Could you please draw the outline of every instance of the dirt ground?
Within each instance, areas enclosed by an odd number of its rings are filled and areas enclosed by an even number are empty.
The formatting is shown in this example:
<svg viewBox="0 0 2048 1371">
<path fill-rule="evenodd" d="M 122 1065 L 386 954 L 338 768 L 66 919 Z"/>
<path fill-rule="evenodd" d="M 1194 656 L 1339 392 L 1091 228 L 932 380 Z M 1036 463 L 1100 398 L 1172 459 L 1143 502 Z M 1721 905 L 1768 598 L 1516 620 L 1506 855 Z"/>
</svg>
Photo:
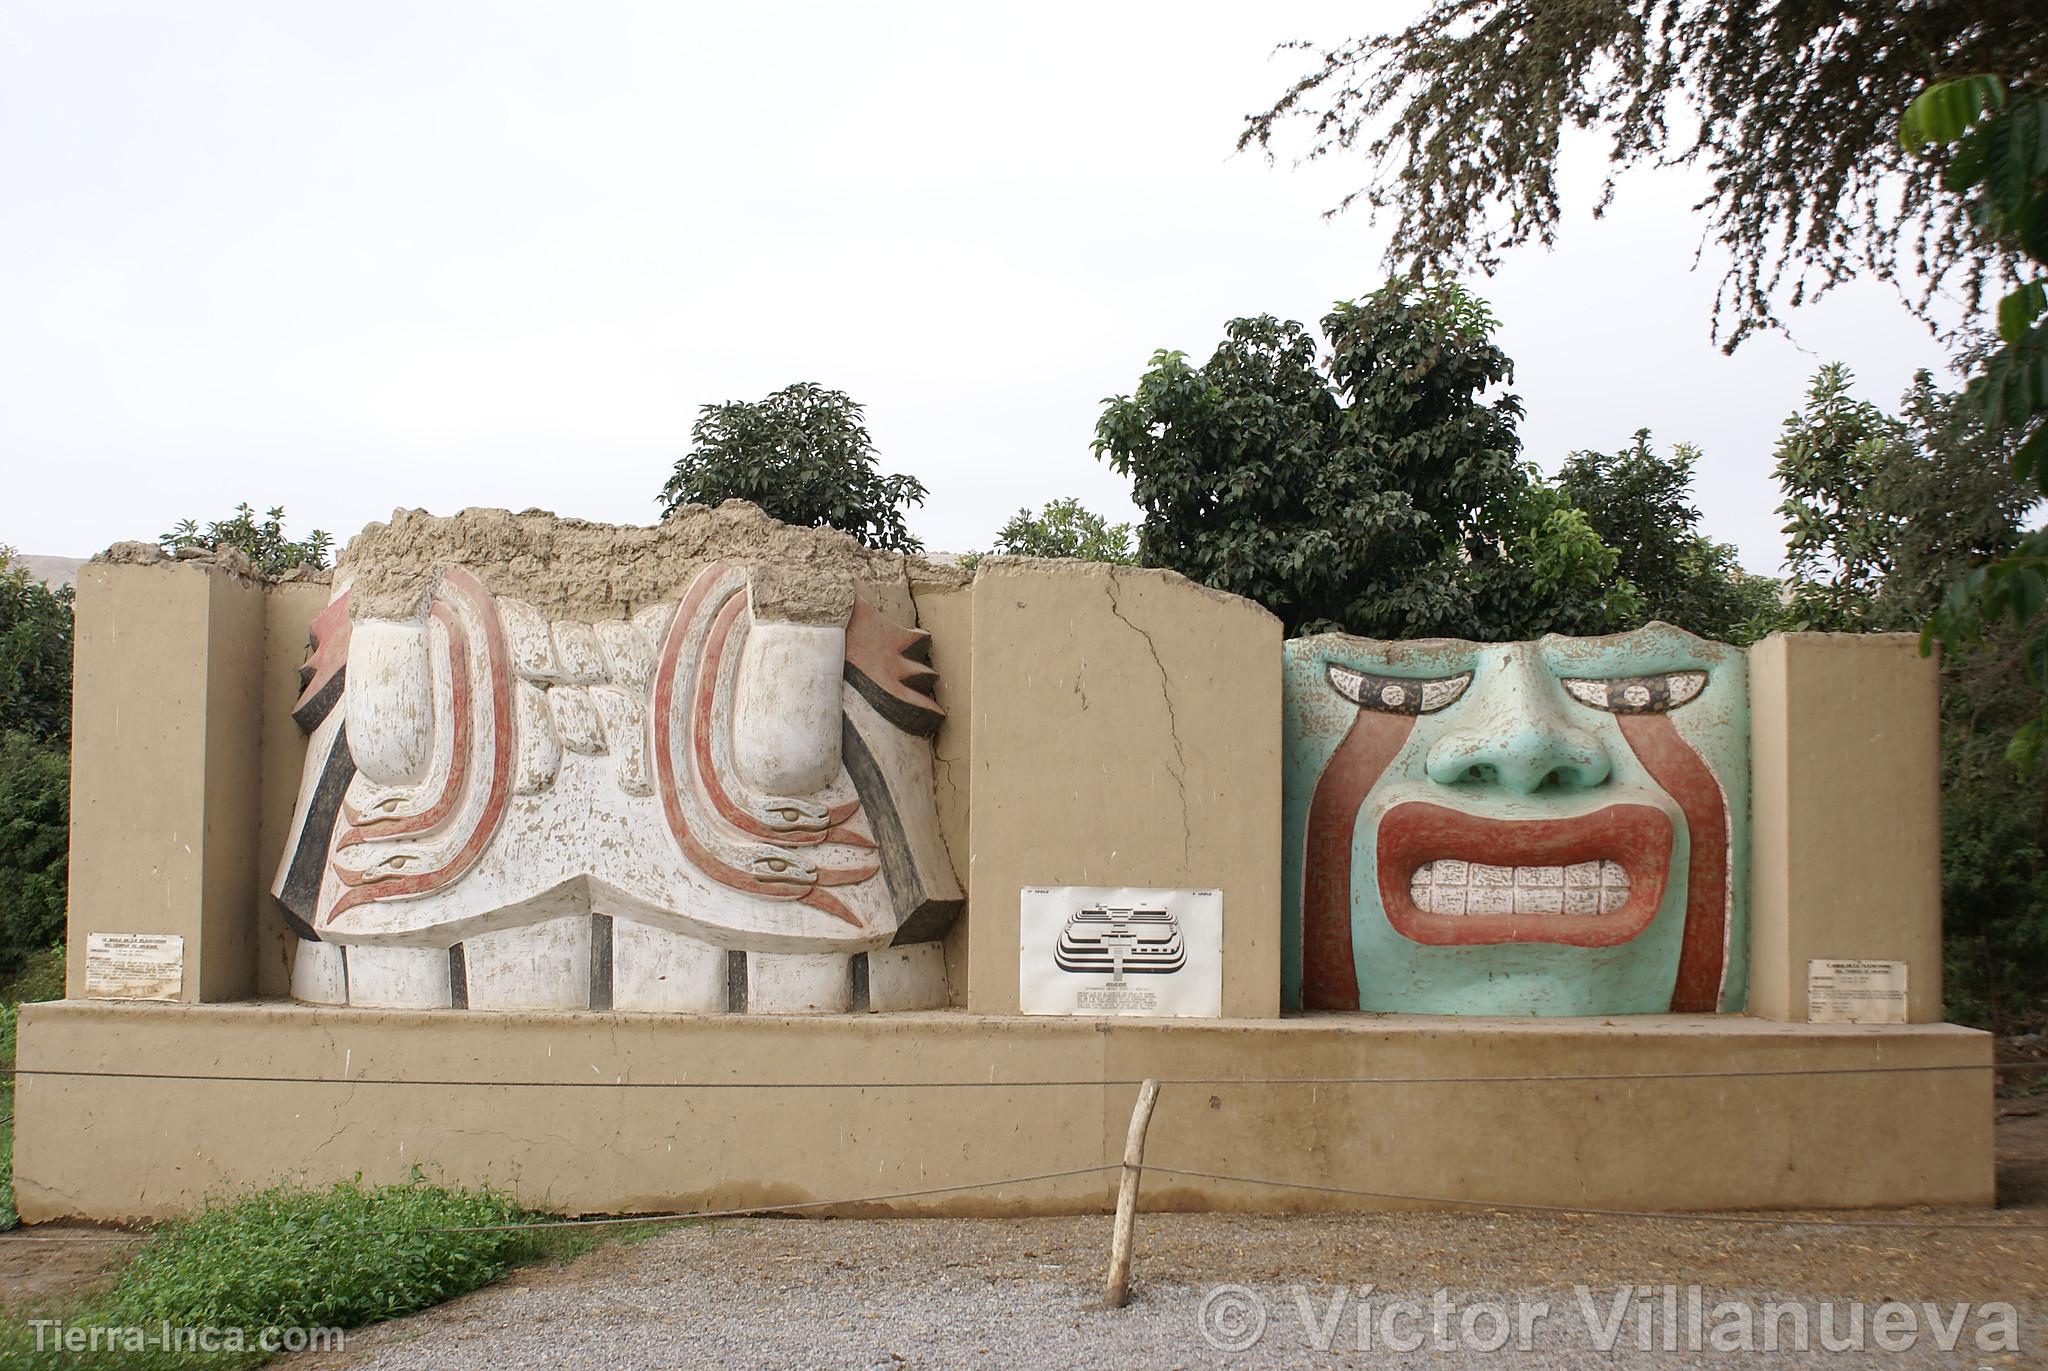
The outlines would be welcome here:
<svg viewBox="0 0 2048 1371">
<path fill-rule="evenodd" d="M 1299 1281 L 1370 1280 L 1386 1291 L 1452 1286 L 1500 1291 L 1669 1282 L 1735 1290 L 1800 1292 L 1801 1297 L 1881 1300 L 1906 1292 L 1914 1299 L 2048 1303 L 2048 1099 L 1998 1101 L 1999 1207 L 1994 1211 L 1902 1211 L 1856 1215 L 1769 1215 L 1755 1225 L 1678 1218 L 1646 1220 L 1455 1211 L 1414 1211 L 1338 1216 L 1145 1215 L 1140 1219 L 1138 1281 L 1185 1290 L 1224 1281 L 1276 1287 Z M 569 1263 L 522 1268 L 493 1288 L 421 1315 L 351 1334 L 347 1353 L 296 1359 L 301 1368 L 373 1364 L 407 1365 L 413 1343 L 496 1327 L 506 1301 L 555 1305 L 647 1282 L 664 1291 L 706 1283 L 751 1293 L 767 1311 L 787 1292 L 818 1294 L 853 1273 L 914 1291 L 963 1284 L 986 1290 L 1056 1288 L 1070 1296 L 1098 1286 L 1109 1234 L 1104 1216 L 1010 1220 L 847 1220 L 753 1219 L 679 1227 L 646 1242 L 604 1246 Z M 50 1308 L 111 1280 L 126 1245 L 117 1231 L 80 1225 L 46 1225 L 0 1236 L 0 1301 L 15 1310 Z M 1892 1224 L 1955 1223 L 1968 1228 L 1881 1227 L 1842 1222 L 1852 1218 Z"/>
</svg>

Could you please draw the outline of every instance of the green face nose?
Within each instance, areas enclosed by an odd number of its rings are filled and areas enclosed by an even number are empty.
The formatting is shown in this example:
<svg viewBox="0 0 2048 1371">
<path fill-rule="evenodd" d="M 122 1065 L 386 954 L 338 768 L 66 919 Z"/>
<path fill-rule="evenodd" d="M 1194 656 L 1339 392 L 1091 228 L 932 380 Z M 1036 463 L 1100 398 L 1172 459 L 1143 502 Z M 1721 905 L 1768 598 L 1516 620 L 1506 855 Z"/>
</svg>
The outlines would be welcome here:
<svg viewBox="0 0 2048 1371">
<path fill-rule="evenodd" d="M 1611 772 L 1611 756 L 1596 734 L 1573 721 L 1570 702 L 1531 644 L 1486 649 L 1481 655 L 1469 690 L 1456 707 L 1455 721 L 1429 748 L 1424 767 L 1431 781 L 1448 786 L 1497 786 L 1517 794 L 1532 794 L 1547 786 L 1574 790 L 1605 784 Z"/>
</svg>

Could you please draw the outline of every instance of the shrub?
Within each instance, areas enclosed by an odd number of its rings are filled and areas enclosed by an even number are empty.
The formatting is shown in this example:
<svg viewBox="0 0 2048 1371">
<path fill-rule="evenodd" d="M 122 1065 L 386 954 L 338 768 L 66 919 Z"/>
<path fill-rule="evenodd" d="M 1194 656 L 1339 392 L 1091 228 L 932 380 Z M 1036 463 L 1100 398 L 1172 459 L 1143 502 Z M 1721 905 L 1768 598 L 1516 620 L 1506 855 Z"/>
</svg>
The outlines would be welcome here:
<svg viewBox="0 0 2048 1371">
<path fill-rule="evenodd" d="M 0 976 L 15 970 L 34 952 L 45 950 L 64 936 L 68 855 L 69 758 L 64 752 L 21 733 L 0 733 Z"/>
</svg>

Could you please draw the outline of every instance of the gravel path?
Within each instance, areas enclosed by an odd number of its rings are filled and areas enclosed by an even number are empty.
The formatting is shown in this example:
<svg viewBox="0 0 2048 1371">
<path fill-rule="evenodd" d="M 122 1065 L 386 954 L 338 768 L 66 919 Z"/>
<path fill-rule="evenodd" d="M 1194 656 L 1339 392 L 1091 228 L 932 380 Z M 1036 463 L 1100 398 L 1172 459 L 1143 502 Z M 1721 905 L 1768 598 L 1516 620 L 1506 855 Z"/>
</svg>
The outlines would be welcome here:
<svg viewBox="0 0 2048 1371">
<path fill-rule="evenodd" d="M 1355 1216 L 1146 1215 L 1140 1219 L 1134 1302 L 1119 1312 L 1099 1304 L 1109 1225 L 1106 1217 L 994 1220 L 749 1220 L 679 1227 L 644 1242 L 606 1246 L 566 1265 L 526 1268 L 498 1285 L 419 1316 L 353 1334 L 347 1351 L 294 1359 L 294 1371 L 650 1367 L 1015 1367 L 1344 1366 L 1517 1368 L 1801 1366 L 1906 1368 L 2048 1366 L 2048 1231 L 1827 1227 L 1828 1215 L 1753 1225 L 1415 1211 Z M 1878 1216 L 1999 1225 L 2048 1223 L 2032 1160 L 2044 1155 L 2048 1116 L 2001 1123 L 2005 1156 L 2030 1159 L 2007 1176 L 2021 1204 L 2000 1211 Z M 1794 1351 L 1794 1315 L 1786 1314 L 1779 1352 L 1764 1351 L 1765 1301 L 1800 1305 L 1810 1351 Z M 1829 1354 L 1821 1345 L 1823 1305 L 1844 1336 L 1861 1301 L 1861 1350 Z M 1708 1337 L 1718 1326 L 1739 1338 L 1741 1315 L 1715 1310 L 1725 1300 L 1748 1307 L 1751 1351 L 1715 1351 Z M 1923 1302 L 1945 1323 L 1967 1306 L 1953 1350 L 1944 1351 Z M 1886 1300 L 1908 1304 L 1916 1329 L 1893 1310 L 1882 1331 L 1906 1350 L 1885 1350 L 1877 1318 Z M 2012 1305 L 2019 1351 L 2006 1351 L 1994 1300 Z M 1598 1336 L 1629 1288 L 1628 1305 L 1608 1351 Z M 1698 1285 L 1702 1350 L 1690 1351 L 1692 1282 Z M 1432 1305 L 1440 1289 L 1448 1349 L 1436 1345 Z M 1360 1303 L 1369 1299 L 1372 1347 L 1358 1348 Z"/>
</svg>

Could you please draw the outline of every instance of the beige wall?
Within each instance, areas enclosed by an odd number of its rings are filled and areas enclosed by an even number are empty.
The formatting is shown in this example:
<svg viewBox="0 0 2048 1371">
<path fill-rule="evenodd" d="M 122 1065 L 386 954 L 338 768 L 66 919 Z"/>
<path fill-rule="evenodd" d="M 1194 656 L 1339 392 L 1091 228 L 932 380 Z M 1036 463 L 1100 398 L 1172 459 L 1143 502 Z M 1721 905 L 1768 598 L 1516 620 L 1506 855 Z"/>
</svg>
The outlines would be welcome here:
<svg viewBox="0 0 2048 1371">
<path fill-rule="evenodd" d="M 508 1186 L 530 1204 L 574 1212 L 640 1212 L 854 1198 L 1102 1165 L 1117 1160 L 1138 1078 L 1165 1079 L 1146 1154 L 1149 1165 L 1426 1197 L 1667 1210 L 1989 1203 L 1993 1200 L 1989 1036 L 1941 1025 L 1883 1029 L 1774 1024 L 1739 1017 L 1524 1021 L 1316 1015 L 1273 1023 L 988 1019 L 956 1012 L 817 1018 L 600 1014 L 430 1014 L 270 1005 L 187 1006 L 64 1002 L 26 1008 L 18 1088 L 17 1201 L 24 1218 L 132 1219 L 187 1210 L 205 1198 L 288 1178 L 400 1180 L 415 1163 L 446 1182 Z M 879 1203 L 868 1212 L 1027 1213 L 1097 1211 L 1111 1202 L 1113 1172 Z M 1264 1210 L 1376 1208 L 1396 1201 L 1154 1174 L 1145 1183 L 1147 1207 Z M 1641 1080 L 1415 1081 L 1412 1077 L 1645 1075 Z M 1286 1079 L 1362 1076 L 1376 1084 L 1285 1083 Z"/>
<path fill-rule="evenodd" d="M 331 591 L 327 585 L 303 582 L 269 586 L 266 591 L 264 665 L 261 687 L 260 828 L 253 878 L 255 910 L 255 991 L 262 997 L 283 997 L 289 994 L 292 949 L 296 939 L 277 909 L 269 890 L 285 843 L 301 779 L 307 739 L 290 715 L 300 689 L 297 671 L 305 658 L 311 622 L 329 600 Z"/>
<path fill-rule="evenodd" d="M 1791 634 L 1768 637 L 1751 649 L 1752 803 L 1751 1013 L 1766 1019 L 1805 1021 L 1809 959 L 1899 960 L 1908 963 L 1909 1021 L 1926 1024 L 1941 1020 L 1940 775 L 1937 667 L 1910 635 Z"/>
<path fill-rule="evenodd" d="M 973 600 L 971 587 L 919 587 L 916 593 L 917 626 L 932 633 L 931 664 L 939 677 L 934 694 L 947 715 L 933 741 L 935 800 L 941 835 L 963 892 L 968 886 L 969 822 L 968 818 L 972 721 L 972 656 Z M 945 943 L 949 992 L 953 1005 L 965 1005 L 969 977 L 969 918 L 964 914 L 948 932 Z"/>
<path fill-rule="evenodd" d="M 76 619 L 67 993 L 82 996 L 87 935 L 98 932 L 171 933 L 185 938 L 183 999 L 219 1001 L 245 997 L 254 989 L 252 872 L 257 858 L 261 671 L 266 593 L 257 583 L 208 564 L 124 565 L 94 563 L 79 571 Z"/>
<path fill-rule="evenodd" d="M 1024 886 L 1063 885 L 1222 889 L 1224 926 L 1223 1013 L 1234 1018 L 1278 1015 L 1280 938 L 1281 634 L 1277 619 L 1251 602 L 1202 588 L 1170 572 L 1081 563 L 991 557 L 980 564 L 973 587 L 973 711 L 969 851 L 970 957 L 968 1007 L 978 1013 L 1015 1013 L 1018 1003 L 1019 901 Z"/>
</svg>

